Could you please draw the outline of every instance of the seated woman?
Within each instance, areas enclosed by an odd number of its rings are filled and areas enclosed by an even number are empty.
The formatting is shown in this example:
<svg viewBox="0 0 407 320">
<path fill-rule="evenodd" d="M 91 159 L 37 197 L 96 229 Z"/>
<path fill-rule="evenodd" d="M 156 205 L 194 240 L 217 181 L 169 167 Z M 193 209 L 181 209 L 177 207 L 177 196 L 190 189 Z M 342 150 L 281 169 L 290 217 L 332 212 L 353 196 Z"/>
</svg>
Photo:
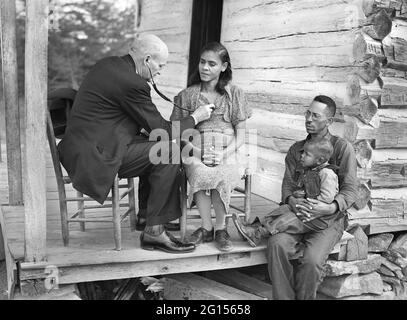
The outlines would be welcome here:
<svg viewBox="0 0 407 320">
<path fill-rule="evenodd" d="M 185 142 L 191 152 L 185 153 L 185 146 L 183 150 L 183 160 L 191 192 L 196 203 L 202 220 L 202 226 L 191 234 L 189 241 L 197 244 L 214 240 L 218 249 L 222 251 L 228 251 L 232 249 L 232 244 L 226 228 L 226 217 L 229 207 L 231 193 L 238 184 L 244 173 L 244 165 L 238 149 L 244 144 L 246 120 L 252 115 L 244 93 L 240 88 L 230 84 L 232 77 L 231 63 L 228 51 L 222 44 L 215 42 L 206 45 L 201 51 L 199 66 L 192 78 L 191 86 L 180 92 L 175 98 L 175 104 L 192 112 L 201 105 L 214 103 L 215 107 L 210 119 L 198 124 L 195 131 Z M 188 115 L 188 111 L 174 107 L 170 120 L 176 120 Z M 211 213 L 211 205 L 213 205 L 216 215 L 216 223 L 213 229 Z"/>
</svg>

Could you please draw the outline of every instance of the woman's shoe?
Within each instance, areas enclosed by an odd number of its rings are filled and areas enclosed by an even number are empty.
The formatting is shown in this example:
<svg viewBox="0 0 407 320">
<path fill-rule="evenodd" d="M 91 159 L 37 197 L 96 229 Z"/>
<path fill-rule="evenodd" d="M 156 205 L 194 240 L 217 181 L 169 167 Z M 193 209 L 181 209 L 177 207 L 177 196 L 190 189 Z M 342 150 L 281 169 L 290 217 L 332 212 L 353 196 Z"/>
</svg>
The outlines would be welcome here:
<svg viewBox="0 0 407 320">
<path fill-rule="evenodd" d="M 230 251 L 233 247 L 230 237 L 226 229 L 222 229 L 224 230 L 219 230 L 215 231 L 215 243 L 217 248 L 221 251 Z"/>
<path fill-rule="evenodd" d="M 207 242 L 212 242 L 214 239 L 214 231 L 213 227 L 211 231 L 209 231 L 202 227 L 200 227 L 192 233 L 190 237 L 188 239 L 189 242 L 195 244 L 195 245 Z"/>
</svg>

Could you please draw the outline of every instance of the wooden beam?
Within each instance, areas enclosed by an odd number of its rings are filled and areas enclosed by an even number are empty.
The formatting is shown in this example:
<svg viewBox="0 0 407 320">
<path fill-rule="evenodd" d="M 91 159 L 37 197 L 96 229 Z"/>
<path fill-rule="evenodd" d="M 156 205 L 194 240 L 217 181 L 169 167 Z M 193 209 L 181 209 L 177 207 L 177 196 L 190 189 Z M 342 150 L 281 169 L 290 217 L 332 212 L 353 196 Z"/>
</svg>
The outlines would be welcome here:
<svg viewBox="0 0 407 320">
<path fill-rule="evenodd" d="M 85 265 L 78 264 L 77 260 L 69 264 L 60 265 L 57 263 L 21 263 L 21 271 L 20 276 L 26 280 L 33 279 L 46 278 L 44 272 L 47 268 L 56 265 L 58 272 L 57 277 L 59 285 L 66 284 L 95 281 L 131 278 L 149 276 L 164 275 L 180 273 L 193 272 L 246 267 L 256 265 L 267 264 L 264 248 L 257 251 L 247 252 L 239 252 L 228 254 L 224 254 L 204 256 L 198 256 L 176 257 L 169 259 L 151 261 L 125 262 L 108 262 L 99 264 Z"/>
<path fill-rule="evenodd" d="M 404 0 L 363 0 L 363 10 L 366 16 L 369 16 L 383 9 L 390 15 L 398 17 L 407 17 L 407 2 Z"/>
<path fill-rule="evenodd" d="M 257 296 L 263 297 L 269 300 L 273 300 L 272 289 L 271 284 L 265 282 L 250 276 L 238 271 L 228 269 L 230 270 L 223 270 L 208 272 L 205 273 L 205 277 L 210 279 L 224 284 L 253 294 Z"/>
<path fill-rule="evenodd" d="M 405 150 L 401 149 L 388 149 L 384 150 L 374 150 L 372 156 L 372 161 L 378 162 L 392 160 L 407 160 L 407 153 Z"/>
<path fill-rule="evenodd" d="M 372 56 L 365 60 L 358 63 L 357 64 L 358 68 L 359 67 L 357 72 L 360 77 L 364 80 L 369 83 L 371 83 L 380 75 L 381 67 L 380 59 L 376 56 Z"/>
<path fill-rule="evenodd" d="M 405 212 L 405 202 L 402 200 L 373 199 L 372 199 L 371 200 L 371 209 L 367 206 L 361 210 L 357 210 L 352 206 L 348 211 L 350 215 L 351 220 L 359 219 L 363 219 L 396 218 L 402 219 Z"/>
<path fill-rule="evenodd" d="M 9 248 L 8 241 L 8 231 L 6 227 L 4 213 L 4 207 L 0 205 L 0 235 L 2 238 L 3 248 L 3 252 L 6 265 L 7 287 L 7 295 L 8 299 L 11 299 L 13 295 L 14 289 L 16 282 L 16 262 Z"/>
<path fill-rule="evenodd" d="M 25 205 L 25 261 L 30 262 L 41 261 L 45 259 L 46 241 L 46 119 L 47 97 L 47 56 L 48 34 L 48 0 L 26 0 L 25 73 L 25 95 L 26 117 L 25 166 L 26 170 L 24 199 Z"/>
<path fill-rule="evenodd" d="M 407 187 L 407 161 L 401 161 L 389 160 L 391 161 L 373 162 L 373 163 L 370 169 L 362 170 L 358 170 L 358 175 L 361 179 L 370 181 L 370 184 L 373 189 L 378 188 L 398 188 Z"/>
<path fill-rule="evenodd" d="M 381 72 L 380 76 L 382 77 L 386 77 L 403 79 L 407 79 L 407 71 L 398 70 L 390 68 L 381 68 Z"/>
<path fill-rule="evenodd" d="M 353 58 L 358 62 L 366 60 L 371 57 L 374 56 L 378 58 L 381 62 L 385 58 L 381 42 L 376 40 L 372 38 L 368 35 L 363 33 L 359 33 L 356 37 L 353 48 Z"/>
<path fill-rule="evenodd" d="M 5 115 L 6 131 L 7 153 L 8 180 L 9 190 L 9 201 L 10 205 L 21 205 L 23 201 L 22 170 L 21 155 L 20 128 L 20 117 L 18 100 L 18 78 L 16 32 L 16 6 L 15 1 L 1 1 L 0 5 L 1 17 L 1 42 L 2 62 L 3 84 L 4 91 L 3 92 L 5 104 Z"/>
<path fill-rule="evenodd" d="M 163 295 L 164 300 L 266 300 L 265 298 L 246 292 L 210 279 L 205 278 L 195 274 L 189 273 L 187 274 L 180 274 L 168 276 L 161 280 L 164 286 Z"/>
<path fill-rule="evenodd" d="M 372 164 L 373 150 L 369 141 L 367 140 L 359 140 L 354 143 L 354 146 L 356 155 L 357 163 L 359 168 L 370 168 Z"/>
<path fill-rule="evenodd" d="M 407 108 L 407 80 L 402 78 L 392 77 L 383 77 L 383 91 L 381 99 L 381 108 Z"/>
<path fill-rule="evenodd" d="M 359 103 L 345 109 L 346 115 L 352 115 L 356 117 L 364 123 L 366 124 L 370 124 L 375 127 L 376 126 L 375 121 L 376 115 L 378 111 L 378 103 L 376 99 L 365 94 L 360 95 L 360 101 Z"/>
<path fill-rule="evenodd" d="M 382 93 L 383 81 L 380 77 L 378 77 L 371 83 L 366 82 L 362 79 L 360 79 L 361 93 L 362 97 L 364 96 L 368 96 L 377 100 L 381 97 Z"/>
<path fill-rule="evenodd" d="M 382 40 L 384 53 L 385 54 L 387 63 L 386 62 L 385 67 L 392 68 L 399 70 L 407 71 L 407 39 L 398 37 L 393 37 L 391 35 Z M 404 30 L 406 33 L 407 26 Z"/>
<path fill-rule="evenodd" d="M 399 120 L 381 117 L 380 127 L 378 129 L 376 133 L 375 148 L 377 149 L 400 148 L 407 148 L 407 119 L 401 117 Z"/>
<path fill-rule="evenodd" d="M 357 198 L 353 206 L 357 209 L 359 210 L 364 208 L 369 202 L 371 198 L 371 193 L 369 188 L 366 183 L 360 183 L 358 187 Z"/>
<path fill-rule="evenodd" d="M 385 38 L 391 31 L 392 27 L 392 20 L 386 12 L 385 10 L 380 10 L 379 12 L 372 15 L 367 19 L 367 25 L 362 28 L 363 31 L 374 39 L 377 40 L 381 40 Z"/>
</svg>

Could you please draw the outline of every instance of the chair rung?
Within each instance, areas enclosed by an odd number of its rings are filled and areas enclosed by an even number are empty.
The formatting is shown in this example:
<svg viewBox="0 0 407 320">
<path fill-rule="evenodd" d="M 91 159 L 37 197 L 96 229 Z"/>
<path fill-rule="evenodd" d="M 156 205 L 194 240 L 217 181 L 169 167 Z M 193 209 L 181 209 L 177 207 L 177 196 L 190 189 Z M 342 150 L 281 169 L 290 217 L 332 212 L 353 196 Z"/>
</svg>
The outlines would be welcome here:
<svg viewBox="0 0 407 320">
<path fill-rule="evenodd" d="M 229 206 L 234 209 L 244 213 L 245 212 L 244 209 L 237 207 L 231 204 Z"/>
<path fill-rule="evenodd" d="M 84 201 L 95 201 L 95 200 L 89 197 L 75 197 L 71 198 L 66 198 L 65 201 L 67 202 Z M 107 201 L 111 201 L 112 199 L 111 197 L 107 197 L 106 200 Z"/>
<path fill-rule="evenodd" d="M 82 211 L 83 210 L 78 210 L 76 213 L 71 216 L 68 220 L 71 219 L 73 219 L 77 217 Z"/>
<path fill-rule="evenodd" d="M 107 223 L 105 222 L 113 223 L 113 221 L 111 220 L 105 220 L 94 218 L 73 218 L 66 220 L 69 222 L 100 222 Z"/>
<path fill-rule="evenodd" d="M 64 200 L 68 202 L 81 201 L 95 201 L 94 199 L 86 197 L 76 197 L 72 198 L 67 198 Z"/>
<path fill-rule="evenodd" d="M 121 221 L 123 221 L 130 213 L 130 212 L 134 209 L 130 208 L 121 216 Z"/>
<path fill-rule="evenodd" d="M 91 209 L 97 209 L 112 208 L 112 204 L 107 204 L 105 205 L 100 205 L 88 206 L 84 206 L 84 210 Z M 120 207 L 127 207 L 130 205 L 126 203 L 127 204 L 120 204 Z"/>
<path fill-rule="evenodd" d="M 193 215 L 189 214 L 188 216 L 187 214 L 187 219 L 198 219 L 202 217 L 199 215 Z"/>
<path fill-rule="evenodd" d="M 130 186 L 127 184 L 122 184 L 124 185 L 120 185 L 117 187 L 122 188 L 127 188 Z"/>
<path fill-rule="evenodd" d="M 247 197 L 243 194 L 233 194 L 232 192 L 231 197 L 232 198 L 245 198 Z"/>
<path fill-rule="evenodd" d="M 134 188 L 132 188 L 134 187 L 130 188 L 123 193 L 120 197 L 120 201 L 121 200 L 131 192 Z"/>
<path fill-rule="evenodd" d="M 240 217 L 246 217 L 245 213 L 243 212 L 241 213 L 237 213 L 237 216 Z M 224 215 L 227 217 L 225 218 L 232 218 L 233 215 L 229 213 L 229 214 Z"/>
<path fill-rule="evenodd" d="M 234 190 L 241 193 L 245 193 L 245 189 L 244 189 L 240 187 L 236 187 Z"/>
</svg>

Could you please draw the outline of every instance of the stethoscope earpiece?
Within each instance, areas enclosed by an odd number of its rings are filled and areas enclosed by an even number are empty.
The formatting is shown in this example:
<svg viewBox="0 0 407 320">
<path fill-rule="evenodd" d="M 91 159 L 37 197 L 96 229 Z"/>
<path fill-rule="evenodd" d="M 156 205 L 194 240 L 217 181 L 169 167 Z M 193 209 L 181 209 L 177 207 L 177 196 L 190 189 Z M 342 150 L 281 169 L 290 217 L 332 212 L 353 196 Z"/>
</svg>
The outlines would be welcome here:
<svg viewBox="0 0 407 320">
<path fill-rule="evenodd" d="M 183 108 L 179 106 L 169 98 L 159 91 L 155 83 L 150 67 L 148 61 L 146 61 L 148 70 L 149 70 L 151 81 L 153 88 L 160 97 L 167 101 L 172 103 L 176 108 L 186 111 L 190 113 L 192 113 L 192 111 L 188 109 L 184 108 Z"/>
</svg>

